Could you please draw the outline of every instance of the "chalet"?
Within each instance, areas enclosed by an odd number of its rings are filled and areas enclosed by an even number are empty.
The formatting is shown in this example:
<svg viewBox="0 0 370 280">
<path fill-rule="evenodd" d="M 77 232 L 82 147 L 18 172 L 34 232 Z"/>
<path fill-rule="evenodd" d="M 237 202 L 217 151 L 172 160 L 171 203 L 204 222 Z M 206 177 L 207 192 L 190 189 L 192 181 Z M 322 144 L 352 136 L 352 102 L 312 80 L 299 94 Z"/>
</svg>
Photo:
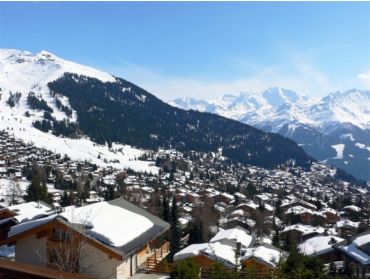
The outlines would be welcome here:
<svg viewBox="0 0 370 280">
<path fill-rule="evenodd" d="M 324 224 L 326 219 L 326 215 L 320 212 L 316 211 L 300 206 L 294 206 L 286 210 L 284 214 L 286 219 L 292 222 L 292 221 L 308 225 L 322 225 Z"/>
<path fill-rule="evenodd" d="M 334 249 L 333 245 L 343 241 L 344 239 L 334 236 L 316 236 L 309 239 L 298 245 L 299 251 L 304 254 L 310 256 L 317 256 L 321 259 L 326 263 L 334 262 L 341 260 L 340 254 Z"/>
<path fill-rule="evenodd" d="M 234 196 L 225 192 L 221 193 L 218 197 L 219 201 L 229 204 L 230 203 L 235 200 Z"/>
<path fill-rule="evenodd" d="M 210 241 L 209 243 L 193 244 L 181 250 L 174 255 L 174 260 L 179 261 L 184 259 L 191 258 L 202 267 L 209 267 L 218 262 L 228 269 L 232 269 L 241 263 L 236 258 L 236 251 L 238 250 L 245 251 L 251 244 L 253 240 L 252 236 L 248 235 L 244 229 L 238 227 L 231 229 L 219 231 Z"/>
<path fill-rule="evenodd" d="M 126 278 L 132 276 L 151 256 L 155 255 L 158 261 L 166 257 L 169 252 L 168 242 L 162 242 L 158 239 L 169 229 L 170 225 L 142 209 L 121 198 L 107 202 L 101 202 L 77 208 L 72 206 L 65 208 L 65 211 L 60 213 L 22 223 L 11 228 L 6 239 L 1 241 L 0 245 L 15 245 L 15 261 L 43 267 L 60 267 L 59 259 L 75 255 L 75 259 L 66 262 L 74 272 L 82 273 L 92 278 Z M 72 255 L 68 250 L 75 250 Z"/>
<path fill-rule="evenodd" d="M 253 239 L 251 235 L 249 235 L 245 229 L 241 227 L 237 227 L 231 229 L 223 230 L 219 231 L 210 241 L 211 242 L 219 242 L 222 244 L 228 245 L 233 247 L 237 247 L 237 243 L 241 243 L 242 246 L 246 248 L 250 246 L 252 242 Z"/>
<path fill-rule="evenodd" d="M 8 209 L 16 214 L 14 218 L 20 222 L 24 222 L 49 215 L 53 213 L 55 213 L 54 212 L 51 206 L 41 201 L 37 202 L 28 202 L 16 205 L 10 206 L 9 205 Z"/>
<path fill-rule="evenodd" d="M 324 228 L 320 227 L 321 226 L 315 227 L 308 225 L 299 224 L 295 224 L 285 227 L 281 233 L 281 238 L 285 240 L 291 240 L 301 242 L 317 235 L 320 235 L 324 233 Z"/>
<path fill-rule="evenodd" d="M 348 219 L 343 219 L 345 220 L 341 220 L 336 223 L 336 228 L 338 232 L 339 236 L 343 237 L 344 238 L 355 235 L 360 224 L 360 222 L 354 222 Z"/>
<path fill-rule="evenodd" d="M 237 209 L 241 209 L 250 215 L 260 206 L 252 201 L 249 201 L 247 202 L 242 203 L 237 206 Z"/>
<path fill-rule="evenodd" d="M 197 263 L 200 267 L 205 268 L 210 267 L 216 263 L 222 264 L 225 268 L 232 269 L 239 265 L 239 261 L 235 257 L 235 248 L 218 242 L 210 243 L 193 244 L 185 248 L 178 252 L 174 256 L 174 260 L 175 262 L 190 258 Z"/>
<path fill-rule="evenodd" d="M 303 200 L 298 199 L 294 199 L 294 200 L 284 203 L 281 206 L 282 210 L 285 211 L 290 208 L 295 206 L 299 206 L 307 208 L 313 210 L 317 210 L 317 207 L 313 204 L 310 203 Z"/>
<path fill-rule="evenodd" d="M 272 245 L 266 244 L 251 248 L 248 248 L 245 253 L 241 258 L 241 266 L 247 269 L 257 270 L 261 274 L 265 274 L 265 276 L 272 275 L 276 269 L 279 262 L 284 260 L 288 257 L 288 253 Z"/>
<path fill-rule="evenodd" d="M 342 256 L 344 261 L 344 269 L 347 274 L 352 278 L 370 278 L 370 230 L 367 231 L 353 237 L 336 244 L 334 246 Z"/>
<path fill-rule="evenodd" d="M 331 208 L 325 208 L 320 211 L 320 212 L 326 216 L 325 223 L 330 224 L 334 224 L 340 220 L 340 217 L 337 211 Z"/>
</svg>

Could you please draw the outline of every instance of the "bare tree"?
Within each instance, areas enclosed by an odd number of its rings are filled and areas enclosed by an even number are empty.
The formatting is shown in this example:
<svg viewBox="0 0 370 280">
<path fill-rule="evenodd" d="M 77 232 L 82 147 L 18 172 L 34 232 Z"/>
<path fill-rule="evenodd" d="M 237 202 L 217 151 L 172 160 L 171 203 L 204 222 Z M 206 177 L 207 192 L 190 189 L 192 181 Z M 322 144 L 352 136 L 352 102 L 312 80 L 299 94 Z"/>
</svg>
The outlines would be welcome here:
<svg viewBox="0 0 370 280">
<path fill-rule="evenodd" d="M 16 177 L 12 177 L 14 178 L 11 178 L 10 186 L 8 189 L 8 195 L 10 202 L 9 200 L 10 205 L 13 205 L 18 203 L 18 199 L 22 198 L 23 194 L 22 193 L 18 179 Z"/>
</svg>

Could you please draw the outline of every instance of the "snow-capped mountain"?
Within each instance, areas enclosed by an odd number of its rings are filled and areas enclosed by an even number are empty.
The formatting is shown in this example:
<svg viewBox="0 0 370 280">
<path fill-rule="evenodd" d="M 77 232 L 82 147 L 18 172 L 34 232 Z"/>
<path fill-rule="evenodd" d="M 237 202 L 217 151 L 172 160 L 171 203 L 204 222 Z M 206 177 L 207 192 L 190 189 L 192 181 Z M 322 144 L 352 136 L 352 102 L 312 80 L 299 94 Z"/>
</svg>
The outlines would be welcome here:
<svg viewBox="0 0 370 280">
<path fill-rule="evenodd" d="M 66 73 L 73 73 L 98 79 L 104 82 L 114 82 L 116 78 L 106 73 L 62 59 L 50 53 L 43 51 L 37 54 L 31 54 L 30 52 L 11 49 L 0 49 L 0 130 L 5 130 L 28 143 L 33 143 L 36 147 L 45 148 L 62 155 L 67 154 L 73 159 L 80 160 L 88 160 L 102 166 L 110 165 L 119 168 L 130 167 L 136 170 L 145 170 L 149 172 L 156 172 L 157 168 L 145 162 L 134 160 L 144 152 L 129 146 L 115 143 L 110 149 L 107 145 L 98 145 L 85 136 L 78 139 L 62 138 L 52 134 L 43 132 L 33 126 L 34 121 L 43 120 L 45 112 L 41 110 L 32 110 L 28 104 L 28 97 L 30 92 L 34 92 L 38 100 L 45 100 L 47 106 L 52 109 L 51 116 L 57 120 L 67 119 L 71 123 L 77 122 L 77 114 L 70 105 L 67 96 L 59 96 L 59 100 L 64 107 L 57 106 L 56 101 L 50 94 L 48 83 L 62 77 Z M 62 108 L 69 108 L 73 114 L 67 115 Z"/>
<path fill-rule="evenodd" d="M 182 151 L 197 150 L 205 152 L 217 151 L 221 146 L 224 156 L 242 163 L 270 168 L 289 162 L 305 168 L 309 167 L 313 161 L 295 142 L 275 134 L 268 133 L 245 124 L 215 115 L 183 110 L 169 105 L 138 86 L 125 80 L 100 71 L 65 60 L 45 51 L 35 54 L 25 51 L 2 49 L 0 55 L 0 128 L 27 142 L 32 142 L 35 146 L 48 149 L 59 154 L 68 154 L 72 159 L 87 160 L 102 166 L 110 165 L 119 168 L 129 167 L 138 170 L 157 172 L 157 167 L 151 162 L 137 160 L 144 150 L 154 150 L 160 148 L 172 148 Z"/>
<path fill-rule="evenodd" d="M 321 99 L 302 96 L 292 91 L 280 88 L 271 88 L 263 92 L 243 92 L 238 95 L 226 95 L 219 99 L 210 101 L 187 98 L 180 102 L 178 98 L 169 104 L 182 108 L 199 110 L 214 113 L 246 123 L 270 132 L 275 132 L 294 140 L 301 145 L 311 156 L 341 168 L 361 179 L 370 180 L 370 91 L 363 91 L 354 89 L 343 92 L 334 92 Z"/>
</svg>

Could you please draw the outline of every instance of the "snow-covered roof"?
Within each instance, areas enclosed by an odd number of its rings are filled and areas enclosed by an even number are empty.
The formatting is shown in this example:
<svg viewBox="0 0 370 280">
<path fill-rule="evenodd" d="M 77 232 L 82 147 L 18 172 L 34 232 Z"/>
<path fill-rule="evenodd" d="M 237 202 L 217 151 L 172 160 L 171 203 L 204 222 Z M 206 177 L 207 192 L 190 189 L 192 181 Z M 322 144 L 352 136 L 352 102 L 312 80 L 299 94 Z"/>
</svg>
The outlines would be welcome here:
<svg viewBox="0 0 370 280">
<path fill-rule="evenodd" d="M 249 202 L 242 203 L 237 206 L 237 208 L 242 208 L 240 207 L 246 206 L 253 209 L 257 209 L 259 205 L 255 203 L 252 201 L 247 201 Z"/>
<path fill-rule="evenodd" d="M 284 228 L 282 232 L 287 232 L 292 230 L 296 230 L 300 232 L 304 235 L 310 234 L 313 233 L 324 233 L 324 228 L 319 226 L 318 227 L 314 227 L 310 225 L 296 224 L 292 225 L 291 225 Z"/>
<path fill-rule="evenodd" d="M 14 218 L 15 218 L 20 222 L 28 221 L 41 216 L 50 214 L 50 212 L 52 208 L 46 204 L 42 202 L 38 203 L 39 202 L 29 202 L 20 204 L 16 205 L 10 206 L 7 208 L 17 214 Z"/>
<path fill-rule="evenodd" d="M 361 250 L 353 243 L 350 244 L 342 247 L 339 247 L 339 249 L 362 264 L 365 265 L 369 265 L 370 263 L 370 256 Z"/>
<path fill-rule="evenodd" d="M 369 233 L 362 235 L 361 235 L 357 237 L 353 240 L 353 243 L 357 245 L 356 246 L 360 247 L 366 244 L 370 243 L 370 231 Z"/>
<path fill-rule="evenodd" d="M 53 220 L 58 216 L 56 215 L 52 215 L 47 217 L 29 221 L 13 226 L 8 233 L 8 237 L 11 237 L 19 234 L 29 230 L 45 224 Z"/>
<path fill-rule="evenodd" d="M 247 249 L 245 255 L 241 258 L 242 262 L 243 260 L 247 260 L 251 258 L 255 258 L 267 264 L 272 267 L 276 267 L 276 266 L 279 262 L 281 258 L 286 256 L 286 253 L 275 247 L 270 245 L 260 245 L 260 246 L 253 248 L 249 248 Z"/>
<path fill-rule="evenodd" d="M 151 228 L 153 224 L 149 219 L 120 207 L 112 205 L 104 201 L 85 206 L 71 209 L 60 214 L 70 222 L 76 224 L 84 224 L 88 223 L 93 226 L 91 230 L 89 230 L 89 235 L 93 236 L 99 240 L 113 247 L 120 247 L 139 236 Z"/>
<path fill-rule="evenodd" d="M 243 228 L 239 227 L 235 227 L 235 228 L 224 230 L 219 231 L 210 241 L 211 242 L 222 242 L 222 240 L 228 240 L 232 241 L 239 242 L 244 246 L 247 247 L 251 244 L 252 240 L 252 236 L 247 234 Z"/>
<path fill-rule="evenodd" d="M 130 203 L 122 198 L 118 198 L 109 202 L 101 202 L 77 208 L 75 207 L 66 207 L 64 212 L 58 215 L 53 215 L 43 218 L 23 223 L 12 227 L 9 233 L 9 237 L 14 236 L 47 223 L 54 219 L 61 218 L 67 221 L 78 230 L 81 228 L 74 226 L 81 225 L 90 227 L 82 233 L 86 234 L 107 245 L 118 249 L 121 253 L 126 254 L 142 246 L 151 240 L 155 238 L 167 230 L 171 226 L 157 217 L 156 217 L 144 210 Z"/>
<path fill-rule="evenodd" d="M 358 228 L 360 223 L 361 222 L 354 222 L 348 219 L 346 219 L 344 220 L 339 221 L 336 223 L 336 227 L 338 228 L 347 227 Z"/>
<path fill-rule="evenodd" d="M 323 213 L 318 211 L 314 211 L 312 210 L 299 205 L 298 205 L 290 208 L 285 211 L 285 214 L 290 214 L 299 215 L 305 213 L 313 215 L 320 216 L 324 218 L 327 216 Z"/>
<path fill-rule="evenodd" d="M 201 254 L 209 245 L 209 243 L 202 243 L 198 244 L 193 244 L 186 247 L 174 255 L 174 260 L 177 261 L 185 259 L 191 257 L 197 256 Z"/>
<path fill-rule="evenodd" d="M 306 241 L 298 245 L 298 249 L 304 254 L 309 255 L 320 255 L 331 251 L 334 250 L 332 246 L 333 245 L 340 242 L 344 240 L 344 239 L 334 236 L 317 236 L 306 240 Z"/>
<path fill-rule="evenodd" d="M 334 246 L 344 253 L 354 259 L 360 263 L 364 265 L 369 265 L 370 263 L 370 254 L 366 253 L 365 251 L 360 248 L 370 242 L 370 230 L 367 231 L 362 233 L 354 237 L 354 238 L 352 242 L 348 244 L 348 241 L 344 241 Z"/>
<path fill-rule="evenodd" d="M 347 210 L 351 210 L 355 212 L 360 212 L 361 210 L 361 208 L 357 206 L 353 205 L 349 205 L 347 206 L 346 206 L 342 209 Z"/>
<path fill-rule="evenodd" d="M 203 251 L 203 254 L 207 255 L 207 256 L 216 261 L 223 264 L 225 266 L 231 268 L 235 267 L 236 264 L 239 264 L 239 260 L 236 260 L 235 255 L 235 248 L 231 246 L 222 244 L 220 242 L 216 242 L 214 243 L 209 243 L 207 248 Z"/>
</svg>

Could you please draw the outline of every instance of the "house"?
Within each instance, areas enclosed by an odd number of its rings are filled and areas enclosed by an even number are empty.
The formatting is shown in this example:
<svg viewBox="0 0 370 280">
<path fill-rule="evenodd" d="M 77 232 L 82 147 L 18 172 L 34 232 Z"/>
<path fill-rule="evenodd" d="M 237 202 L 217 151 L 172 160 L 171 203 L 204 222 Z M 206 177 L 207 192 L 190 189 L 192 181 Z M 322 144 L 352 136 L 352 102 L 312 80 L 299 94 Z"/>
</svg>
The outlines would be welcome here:
<svg viewBox="0 0 370 280">
<path fill-rule="evenodd" d="M 15 218 L 20 222 L 24 222 L 49 215 L 53 213 L 54 213 L 51 206 L 41 201 L 37 202 L 28 202 L 16 205 L 10 206 L 9 205 L 8 209 L 16 214 Z"/>
<path fill-rule="evenodd" d="M 319 226 L 315 227 L 308 225 L 299 224 L 296 224 L 285 227 L 281 233 L 281 238 L 284 240 L 289 241 L 302 242 L 314 236 L 319 235 L 324 233 L 324 228 Z"/>
<path fill-rule="evenodd" d="M 284 214 L 286 219 L 291 222 L 296 222 L 308 225 L 313 225 L 315 225 L 313 226 L 325 224 L 324 223 L 326 219 L 326 215 L 320 212 L 312 210 L 311 209 L 300 206 L 294 206 L 286 210 Z"/>
<path fill-rule="evenodd" d="M 241 227 L 235 227 L 235 228 L 223 230 L 219 231 L 210 241 L 211 242 L 219 242 L 222 244 L 228 245 L 233 247 L 237 247 L 237 243 L 241 243 L 241 247 L 242 246 L 246 248 L 250 246 L 252 242 L 253 239 L 251 235 L 249 235 L 245 229 Z"/>
<path fill-rule="evenodd" d="M 348 238 L 346 237 L 351 236 L 355 235 L 360 224 L 360 222 L 354 222 L 348 219 L 343 219 L 345 220 L 341 220 L 336 223 L 336 227 L 339 235 L 344 238 Z"/>
<path fill-rule="evenodd" d="M 340 220 L 340 217 L 337 211 L 331 208 L 325 208 L 320 211 L 320 212 L 326 216 L 325 223 L 330 224 L 334 224 Z"/>
<path fill-rule="evenodd" d="M 277 266 L 279 262 L 284 260 L 288 257 L 288 253 L 272 245 L 267 244 L 263 244 L 253 248 L 248 248 L 245 253 L 240 259 L 242 267 L 248 269 L 253 269 L 258 270 L 259 274 L 272 275 Z"/>
<path fill-rule="evenodd" d="M 310 238 L 298 245 L 298 250 L 302 253 L 309 256 L 317 256 L 321 259 L 326 263 L 328 263 L 341 260 L 340 255 L 334 248 L 333 245 L 343 241 L 344 239 L 334 236 L 331 235 L 327 236 L 317 236 Z"/>
<path fill-rule="evenodd" d="M 352 278 L 370 278 L 370 230 L 367 231 L 348 239 L 334 245 L 334 249 L 335 247 L 342 256 L 344 261 L 344 269 L 348 276 Z"/>
<path fill-rule="evenodd" d="M 237 206 L 237 209 L 240 209 L 244 211 L 250 215 L 260 206 L 252 201 L 247 201 L 249 202 L 242 203 Z"/>
<path fill-rule="evenodd" d="M 216 262 L 222 264 L 227 269 L 233 269 L 240 264 L 239 259 L 236 258 L 236 254 L 237 250 L 244 251 L 250 246 L 253 240 L 252 236 L 248 235 L 243 228 L 236 227 L 236 228 L 219 231 L 210 241 L 209 243 L 194 244 L 190 245 L 178 252 L 174 256 L 174 261 L 179 261 L 184 259 L 191 258 L 202 267 L 209 267 L 216 263 Z"/>
<path fill-rule="evenodd" d="M 235 257 L 235 248 L 231 246 L 223 244 L 219 242 L 212 242 L 214 243 L 209 243 L 193 244 L 176 253 L 174 256 L 174 260 L 175 262 L 189 258 L 193 259 L 200 267 L 204 268 L 210 267 L 216 263 L 222 264 L 225 268 L 230 269 L 234 269 L 238 264 L 239 266 L 239 262 Z"/>
<path fill-rule="evenodd" d="M 70 264 L 73 271 L 78 272 L 93 278 L 126 278 L 132 276 L 151 256 L 156 255 L 158 262 L 169 254 L 168 242 L 162 242 L 158 239 L 169 229 L 170 225 L 142 209 L 121 198 L 118 198 L 109 202 L 100 202 L 80 207 L 67 207 L 64 212 L 22 223 L 11 228 L 8 235 L 7 239 L 0 241 L 0 245 L 15 245 L 15 261 L 43 267 L 60 267 L 59 259 L 75 255 L 75 260 L 63 261 L 63 265 Z M 71 250 L 78 250 L 73 254 L 67 254 Z"/>
<path fill-rule="evenodd" d="M 300 199 L 294 199 L 294 200 L 286 202 L 281 205 L 282 210 L 285 211 L 289 208 L 296 206 L 299 206 L 307 208 L 313 210 L 317 210 L 317 207 L 315 205 Z"/>
</svg>

